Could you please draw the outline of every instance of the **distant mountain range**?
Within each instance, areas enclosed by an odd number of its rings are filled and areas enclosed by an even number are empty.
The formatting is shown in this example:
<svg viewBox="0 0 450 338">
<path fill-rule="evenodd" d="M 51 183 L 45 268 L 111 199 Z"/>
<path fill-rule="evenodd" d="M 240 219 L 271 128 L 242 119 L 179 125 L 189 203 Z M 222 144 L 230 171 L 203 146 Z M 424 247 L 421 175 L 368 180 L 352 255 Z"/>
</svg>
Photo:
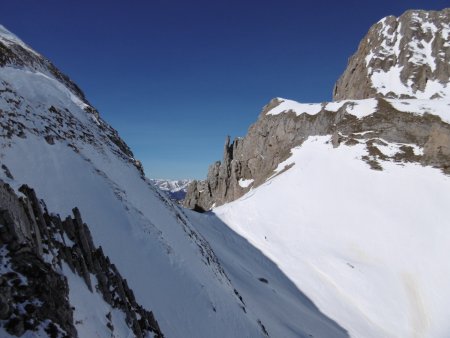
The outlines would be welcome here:
<svg viewBox="0 0 450 338">
<path fill-rule="evenodd" d="M 186 179 L 178 180 L 156 179 L 150 179 L 150 182 L 157 186 L 160 189 L 168 194 L 170 198 L 174 201 L 181 202 L 185 198 L 188 185 L 192 182 L 192 180 Z"/>
</svg>

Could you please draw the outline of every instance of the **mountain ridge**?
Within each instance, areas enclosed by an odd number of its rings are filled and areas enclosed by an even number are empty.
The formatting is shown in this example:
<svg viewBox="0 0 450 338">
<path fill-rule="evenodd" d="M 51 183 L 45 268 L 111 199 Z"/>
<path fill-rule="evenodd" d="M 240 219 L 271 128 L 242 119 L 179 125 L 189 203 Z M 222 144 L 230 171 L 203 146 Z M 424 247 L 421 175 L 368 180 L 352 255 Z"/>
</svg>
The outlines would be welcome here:
<svg viewBox="0 0 450 338">
<path fill-rule="evenodd" d="M 450 96 L 445 96 L 450 85 L 440 82 L 442 76 L 447 82 L 450 75 L 450 43 L 442 41 L 442 37 L 448 26 L 446 19 L 450 14 L 450 8 L 427 15 L 427 11 L 408 11 L 397 19 L 393 17 L 384 18 L 374 25 L 361 43 L 356 54 L 352 57 L 346 70 L 338 81 L 335 90 L 337 101 L 313 104 L 301 103 L 284 99 L 274 99 L 264 107 L 257 120 L 249 129 L 247 135 L 232 142 L 227 138 L 225 142 L 223 160 L 210 165 L 206 180 L 193 182 L 188 188 L 184 204 L 188 208 L 204 211 L 234 200 L 260 185 L 277 173 L 278 165 L 290 156 L 290 149 L 302 144 L 308 136 L 327 135 L 336 147 L 341 143 L 356 143 L 363 141 L 367 147 L 367 155 L 362 159 L 373 169 L 382 170 L 381 161 L 390 159 L 397 162 L 412 161 L 437 167 L 448 173 L 450 154 L 449 116 Z M 433 94 L 434 99 L 426 100 L 403 94 L 403 87 L 398 87 L 394 80 L 392 88 L 373 89 L 371 79 L 367 74 L 367 64 L 371 66 L 373 74 L 385 74 L 384 69 L 399 68 L 396 56 L 385 52 L 386 37 L 394 36 L 389 46 L 401 40 L 404 47 L 421 34 L 426 30 L 425 38 L 436 40 L 436 48 L 444 47 L 443 55 L 438 49 L 433 52 L 443 60 L 430 74 L 430 61 L 422 64 L 416 54 L 421 54 L 414 49 L 400 61 L 404 72 L 409 74 L 410 88 L 415 84 L 415 94 L 425 95 L 421 74 L 427 74 L 429 83 L 439 82 L 441 98 Z M 392 26 L 393 30 L 401 26 L 409 35 L 408 39 L 397 39 L 396 35 L 388 34 Z M 397 153 L 390 157 L 382 153 L 379 148 L 390 144 L 398 148 Z M 371 40 L 375 51 L 366 64 L 367 55 L 372 49 L 366 47 L 365 40 Z M 439 29 L 427 29 L 431 24 L 428 20 L 434 20 Z M 420 148 L 417 154 L 411 150 L 416 147 Z M 416 16 L 427 20 L 414 21 Z M 429 34 L 440 37 L 434 39 Z M 393 76 L 388 74 L 387 80 Z"/>
</svg>

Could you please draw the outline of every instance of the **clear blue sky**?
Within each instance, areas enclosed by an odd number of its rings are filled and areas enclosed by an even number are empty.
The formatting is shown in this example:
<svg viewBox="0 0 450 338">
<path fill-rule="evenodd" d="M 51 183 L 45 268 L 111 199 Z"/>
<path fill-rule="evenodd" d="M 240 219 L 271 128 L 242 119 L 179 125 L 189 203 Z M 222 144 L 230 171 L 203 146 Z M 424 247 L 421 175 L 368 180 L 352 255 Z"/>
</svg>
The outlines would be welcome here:
<svg viewBox="0 0 450 338">
<path fill-rule="evenodd" d="M 347 60 L 371 25 L 386 15 L 399 15 L 406 10 L 415 8 L 440 9 L 450 6 L 450 1 L 404 1 L 382 0 L 372 1 L 350 0 L 333 1 L 267 0 L 211 0 L 205 1 L 189 0 L 90 0 L 69 1 L 65 0 L 16 0 L 2 2 L 0 14 L 1 23 L 50 60 L 81 87 L 90 101 L 129 144 L 137 157 L 143 161 L 147 175 L 153 178 L 202 178 L 206 176 L 208 165 L 221 158 L 225 136 L 244 136 L 251 123 L 255 121 L 262 107 L 273 97 L 283 97 L 306 102 L 318 102 L 330 100 L 334 83 L 346 67 Z"/>
</svg>

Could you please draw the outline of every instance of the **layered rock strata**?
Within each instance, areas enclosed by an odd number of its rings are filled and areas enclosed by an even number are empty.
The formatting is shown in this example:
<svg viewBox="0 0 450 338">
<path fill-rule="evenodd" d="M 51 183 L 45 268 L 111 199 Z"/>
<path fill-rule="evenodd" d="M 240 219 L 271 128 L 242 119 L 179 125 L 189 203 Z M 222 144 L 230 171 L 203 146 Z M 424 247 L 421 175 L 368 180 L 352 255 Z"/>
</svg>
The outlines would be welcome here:
<svg viewBox="0 0 450 338">
<path fill-rule="evenodd" d="M 39 201 L 33 189 L 25 185 L 20 188 L 23 197 L 18 197 L 7 184 L 0 182 L 0 255 L 1 264 L 0 289 L 0 324 L 10 335 L 21 336 L 27 332 L 43 330 L 51 337 L 78 337 L 74 321 L 73 309 L 69 301 L 69 285 L 67 279 L 62 272 L 63 263 L 67 265 L 73 273 L 83 278 L 87 288 L 93 293 L 98 292 L 112 309 L 118 309 L 124 313 L 126 322 L 136 337 L 144 337 L 151 332 L 156 337 L 163 337 L 153 313 L 145 309 L 137 303 L 132 291 L 115 266 L 103 252 L 102 248 L 94 245 L 88 226 L 82 220 L 79 210 L 74 208 L 72 217 L 69 216 L 62 220 L 59 216 L 48 212 L 43 201 Z M 107 326 L 113 336 L 114 329 L 109 316 Z"/>
</svg>

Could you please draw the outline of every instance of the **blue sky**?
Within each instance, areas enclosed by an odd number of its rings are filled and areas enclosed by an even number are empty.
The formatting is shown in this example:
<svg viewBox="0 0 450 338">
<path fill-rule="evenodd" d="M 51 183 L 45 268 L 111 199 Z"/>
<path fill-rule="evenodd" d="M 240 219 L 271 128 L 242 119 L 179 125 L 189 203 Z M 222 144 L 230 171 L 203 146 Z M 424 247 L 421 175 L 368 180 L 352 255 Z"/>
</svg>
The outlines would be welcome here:
<svg viewBox="0 0 450 338">
<path fill-rule="evenodd" d="M 257 1 L 137 0 L 62 1 L 58 0 L 18 0 L 1 3 L 0 22 L 51 61 L 78 84 L 101 114 L 121 135 L 144 164 L 147 175 L 153 178 L 202 178 L 206 176 L 208 165 L 221 158 L 225 136 L 244 136 L 250 124 L 255 121 L 262 107 L 273 97 L 283 97 L 304 102 L 330 101 L 334 83 L 345 68 L 347 61 L 371 25 L 386 15 L 399 15 L 407 9 L 440 9 L 450 6 L 450 1 L 358 1 L 354 0 L 328 1 L 261 0 Z"/>
</svg>

